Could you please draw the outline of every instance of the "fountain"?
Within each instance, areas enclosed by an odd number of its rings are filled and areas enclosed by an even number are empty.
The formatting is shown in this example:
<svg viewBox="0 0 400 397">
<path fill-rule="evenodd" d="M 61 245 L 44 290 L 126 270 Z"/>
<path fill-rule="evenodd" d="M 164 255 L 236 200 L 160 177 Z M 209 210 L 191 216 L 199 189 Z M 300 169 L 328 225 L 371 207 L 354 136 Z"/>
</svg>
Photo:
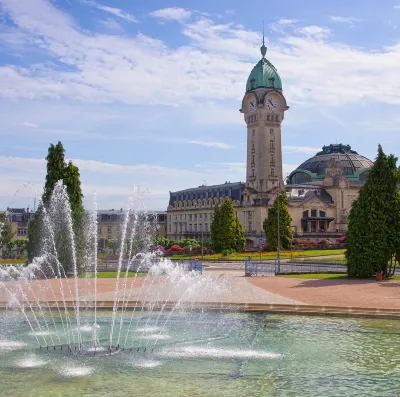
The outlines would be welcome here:
<svg viewBox="0 0 400 397">
<path fill-rule="evenodd" d="M 0 319 L 0 395 L 53 395 L 68 396 L 77 391 L 87 395 L 183 396 L 188 395 L 216 396 L 285 395 L 307 396 L 336 395 L 339 389 L 343 395 L 396 395 L 400 390 L 397 380 L 400 373 L 400 359 L 395 350 L 400 340 L 400 324 L 392 320 L 355 319 L 256 314 L 238 311 L 239 304 L 253 298 L 245 289 L 245 278 L 219 277 L 191 270 L 187 263 L 176 263 L 149 251 L 154 225 L 142 205 L 142 194 L 138 190 L 132 198 L 121 230 L 122 242 L 116 270 L 118 278 L 106 280 L 99 277 L 101 273 L 98 263 L 96 198 L 88 212 L 81 232 L 75 230 L 65 188 L 60 182 L 55 188 L 50 204 L 42 211 L 41 248 L 37 257 L 28 265 L 5 265 L 0 268 L 0 301 L 3 307 Z"/>
</svg>

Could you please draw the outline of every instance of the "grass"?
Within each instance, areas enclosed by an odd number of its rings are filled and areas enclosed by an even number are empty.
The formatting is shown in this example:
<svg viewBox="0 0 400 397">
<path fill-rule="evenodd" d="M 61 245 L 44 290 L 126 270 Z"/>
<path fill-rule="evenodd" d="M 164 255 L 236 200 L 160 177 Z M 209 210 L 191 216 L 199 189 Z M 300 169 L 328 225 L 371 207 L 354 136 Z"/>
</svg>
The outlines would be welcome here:
<svg viewBox="0 0 400 397">
<path fill-rule="evenodd" d="M 294 251 L 292 252 L 293 258 L 306 258 L 320 256 L 341 255 L 340 259 L 344 259 L 345 249 L 328 249 L 326 250 L 314 250 Z M 227 260 L 245 260 L 249 256 L 256 260 L 260 258 L 260 252 L 252 252 L 250 253 L 239 253 L 224 257 L 220 254 L 204 255 L 203 259 L 204 261 Z M 277 252 L 261 252 L 261 260 L 274 259 L 277 257 Z M 186 260 L 190 259 L 190 256 L 175 255 L 170 258 L 173 260 Z M 281 251 L 281 258 L 291 258 L 291 252 L 289 251 Z M 192 258 L 196 257 L 200 258 L 202 255 L 192 256 Z"/>
<path fill-rule="evenodd" d="M 112 271 L 104 272 L 102 271 L 97 273 L 97 278 L 116 278 L 117 276 L 117 271 Z M 128 272 L 128 277 L 142 277 L 147 275 L 147 273 L 139 272 L 140 273 L 132 272 Z M 89 277 L 94 277 L 94 272 L 90 273 L 88 273 Z M 125 277 L 125 272 L 121 272 L 120 275 L 120 277 Z M 79 277 L 81 278 L 85 278 L 87 274 L 83 274 Z"/>
<path fill-rule="evenodd" d="M 23 264 L 27 263 L 27 258 L 13 259 L 5 259 L 1 258 L 0 260 L 0 264 Z"/>
<path fill-rule="evenodd" d="M 357 278 L 351 278 L 346 274 L 334 274 L 328 273 L 330 274 L 292 274 L 282 275 L 279 277 L 291 278 L 312 279 L 342 279 L 353 280 Z M 391 280 L 400 280 L 400 276 L 396 276 L 391 278 L 389 279 Z"/>
</svg>

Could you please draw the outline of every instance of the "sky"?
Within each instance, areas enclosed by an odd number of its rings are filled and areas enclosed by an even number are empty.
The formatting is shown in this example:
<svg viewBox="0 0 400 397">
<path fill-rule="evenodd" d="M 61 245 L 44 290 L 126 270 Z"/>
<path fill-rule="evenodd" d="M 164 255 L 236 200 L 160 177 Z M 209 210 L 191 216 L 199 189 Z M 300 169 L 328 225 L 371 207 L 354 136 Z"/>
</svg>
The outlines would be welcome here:
<svg viewBox="0 0 400 397">
<path fill-rule="evenodd" d="M 340 0 L 330 1 L 308 0 L 288 0 L 281 2 L 222 0 L 149 1 L 117 0 L 0 0 L 0 208 L 33 206 L 34 197 L 40 194 L 45 178 L 47 149 L 50 143 L 63 142 L 67 158 L 79 167 L 85 203 L 90 202 L 95 191 L 100 209 L 125 208 L 133 187 L 140 186 L 149 209 L 166 210 L 170 192 L 196 186 L 245 180 L 246 128 L 240 109 L 248 75 L 261 57 L 260 50 L 264 20 L 267 57 L 276 67 L 283 83 L 283 92 L 290 108 L 285 114 L 282 129 L 283 160 L 285 176 L 330 142 L 348 144 L 359 153 L 374 160 L 379 142 L 386 152 L 400 155 L 400 72 L 400 0 Z"/>
</svg>

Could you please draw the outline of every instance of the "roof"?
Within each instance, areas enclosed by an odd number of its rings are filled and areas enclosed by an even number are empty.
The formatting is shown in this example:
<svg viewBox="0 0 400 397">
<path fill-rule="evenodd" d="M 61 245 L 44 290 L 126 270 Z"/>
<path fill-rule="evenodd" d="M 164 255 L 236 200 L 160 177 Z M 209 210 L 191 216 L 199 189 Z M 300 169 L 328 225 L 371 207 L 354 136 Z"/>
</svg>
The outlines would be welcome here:
<svg viewBox="0 0 400 397">
<path fill-rule="evenodd" d="M 246 88 L 246 92 L 260 87 L 269 88 L 282 89 L 282 84 L 281 79 L 276 69 L 272 63 L 265 58 L 267 48 L 264 44 L 264 38 L 263 40 L 263 44 L 260 49 L 262 56 L 261 60 L 255 65 L 250 74 L 247 81 Z"/>
<path fill-rule="evenodd" d="M 244 189 L 246 183 L 240 182 L 225 182 L 224 184 L 214 185 L 209 186 L 205 185 L 199 186 L 194 188 L 190 188 L 174 192 L 170 192 L 170 198 L 169 205 L 173 206 L 176 201 L 207 199 L 217 197 L 229 197 L 233 200 L 237 200 L 241 201 L 242 190 Z"/>
<path fill-rule="evenodd" d="M 319 187 L 304 185 L 290 186 L 290 185 L 286 187 L 287 194 L 289 201 L 289 203 L 293 204 L 305 202 L 310 200 L 316 198 L 328 204 L 333 203 L 333 199 L 331 195 L 324 189 Z"/>
<path fill-rule="evenodd" d="M 327 168 L 337 168 L 341 169 L 342 175 L 355 182 L 365 179 L 362 174 L 373 166 L 373 162 L 367 158 L 359 154 L 348 145 L 338 144 L 331 144 L 327 146 L 323 146 L 322 150 L 315 155 L 304 162 L 295 170 L 290 175 L 288 179 L 290 184 L 305 183 L 321 180 L 325 178 Z"/>
</svg>

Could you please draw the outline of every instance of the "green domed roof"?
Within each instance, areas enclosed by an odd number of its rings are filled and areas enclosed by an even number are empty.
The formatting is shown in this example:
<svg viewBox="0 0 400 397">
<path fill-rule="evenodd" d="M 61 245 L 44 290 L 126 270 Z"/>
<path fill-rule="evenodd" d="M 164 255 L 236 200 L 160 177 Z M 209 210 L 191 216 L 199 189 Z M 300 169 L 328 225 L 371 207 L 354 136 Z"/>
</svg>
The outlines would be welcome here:
<svg viewBox="0 0 400 397">
<path fill-rule="evenodd" d="M 250 91 L 256 88 L 260 87 L 282 89 L 282 83 L 276 69 L 265 57 L 267 50 L 263 40 L 263 44 L 260 49 L 261 50 L 262 58 L 256 65 L 251 72 L 248 78 L 246 86 L 246 91 Z"/>
</svg>

